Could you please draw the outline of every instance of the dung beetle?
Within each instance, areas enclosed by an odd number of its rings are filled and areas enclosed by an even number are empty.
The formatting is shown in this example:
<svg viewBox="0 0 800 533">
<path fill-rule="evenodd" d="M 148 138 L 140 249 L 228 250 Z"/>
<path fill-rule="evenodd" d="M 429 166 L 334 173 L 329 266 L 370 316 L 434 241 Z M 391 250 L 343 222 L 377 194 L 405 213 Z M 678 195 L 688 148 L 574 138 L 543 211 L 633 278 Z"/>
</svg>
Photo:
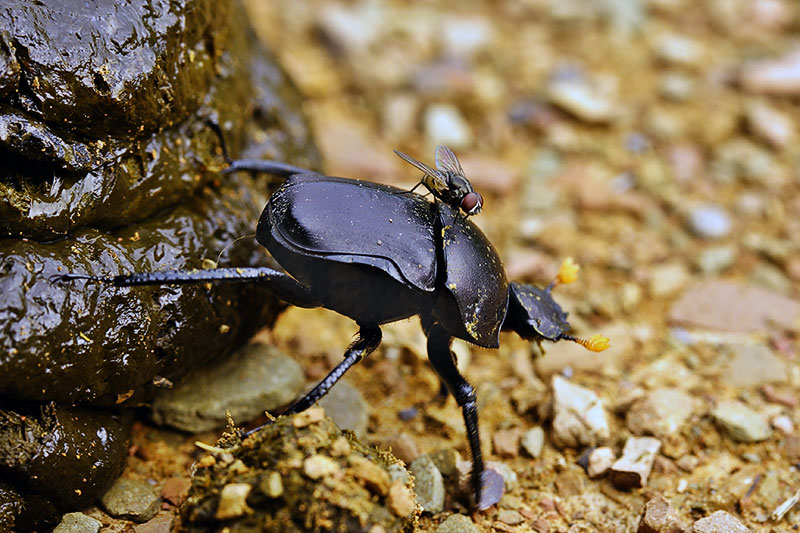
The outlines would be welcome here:
<svg viewBox="0 0 800 533">
<path fill-rule="evenodd" d="M 470 479 L 475 506 L 484 510 L 498 501 L 502 491 L 484 489 L 498 482 L 484 469 L 479 438 L 475 390 L 458 371 L 451 345 L 453 337 L 487 348 L 498 348 L 500 330 L 512 330 L 525 339 L 557 341 L 564 339 L 578 342 L 594 352 L 607 348 L 608 340 L 598 334 L 583 340 L 568 335 L 567 315 L 550 295 L 552 287 L 575 280 L 578 266 L 565 260 L 554 282 L 544 289 L 515 282 L 508 283 L 498 254 L 483 232 L 458 210 L 474 215 L 483 203 L 464 200 L 475 194 L 453 152 L 443 147 L 437 148 L 438 171 L 402 154 L 403 158 L 425 172 L 422 182 L 435 196 L 432 202 L 413 192 L 362 180 L 327 176 L 282 162 L 246 160 L 232 161 L 227 171 L 265 172 L 287 178 L 267 202 L 257 226 L 256 238 L 286 271 L 260 267 L 138 273 L 108 277 L 67 274 L 59 276 L 62 280 L 84 279 L 123 286 L 198 283 L 216 281 L 247 281 L 266 284 L 275 295 L 290 304 L 305 308 L 324 307 L 353 319 L 360 328 L 356 338 L 344 354 L 344 358 L 321 382 L 287 408 L 284 414 L 296 414 L 315 404 L 352 366 L 374 351 L 382 341 L 381 325 L 418 315 L 427 338 L 428 360 L 462 409 L 473 463 Z"/>
</svg>

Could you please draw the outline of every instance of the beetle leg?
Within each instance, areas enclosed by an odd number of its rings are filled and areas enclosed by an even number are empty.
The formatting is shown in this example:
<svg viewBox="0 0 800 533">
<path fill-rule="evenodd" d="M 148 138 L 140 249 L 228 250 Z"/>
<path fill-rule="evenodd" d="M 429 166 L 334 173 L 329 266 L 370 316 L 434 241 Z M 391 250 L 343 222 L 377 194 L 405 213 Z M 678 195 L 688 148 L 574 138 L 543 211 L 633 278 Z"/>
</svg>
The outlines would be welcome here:
<svg viewBox="0 0 800 533">
<path fill-rule="evenodd" d="M 455 357 L 450 348 L 452 336 L 448 333 L 437 323 L 424 324 L 428 338 L 427 343 L 428 357 L 434 369 L 447 386 L 461 408 L 465 423 L 472 459 L 471 482 L 476 506 L 481 510 L 490 507 L 496 501 L 486 501 L 482 498 L 484 481 L 484 467 L 480 444 L 476 398 L 474 389 L 458 371 L 455 361 Z"/>
<path fill-rule="evenodd" d="M 313 388 L 287 408 L 281 415 L 290 415 L 299 413 L 311 407 L 327 393 L 343 376 L 350 368 L 372 353 L 381 344 L 382 332 L 378 326 L 361 326 L 358 337 L 350 346 L 344 354 L 344 360 L 337 365 L 334 369 Z M 264 425 L 247 432 L 247 435 L 258 432 Z"/>
<path fill-rule="evenodd" d="M 135 286 L 169 285 L 196 284 L 206 282 L 253 282 L 267 284 L 269 289 L 280 299 L 295 306 L 309 308 L 317 307 L 321 305 L 310 293 L 306 287 L 284 272 L 265 267 L 247 267 L 237 268 L 230 268 L 179 270 L 171 270 L 156 272 L 147 272 L 105 277 L 76 274 L 64 274 L 53 276 L 54 281 L 86 280 L 110 284 L 118 287 Z"/>
<path fill-rule="evenodd" d="M 226 174 L 231 172 L 240 171 L 259 173 L 267 173 L 275 175 L 287 177 L 297 174 L 320 174 L 312 170 L 277 161 L 269 160 L 234 160 L 229 162 L 229 167 L 222 171 Z"/>
</svg>

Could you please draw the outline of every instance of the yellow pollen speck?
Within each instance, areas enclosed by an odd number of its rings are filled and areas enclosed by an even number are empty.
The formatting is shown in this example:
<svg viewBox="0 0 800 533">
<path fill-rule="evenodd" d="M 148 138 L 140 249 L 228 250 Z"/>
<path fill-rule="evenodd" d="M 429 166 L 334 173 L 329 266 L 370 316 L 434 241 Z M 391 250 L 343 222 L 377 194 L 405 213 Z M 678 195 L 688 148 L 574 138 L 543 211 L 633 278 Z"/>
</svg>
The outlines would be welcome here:
<svg viewBox="0 0 800 533">
<path fill-rule="evenodd" d="M 559 284 L 568 284 L 577 280 L 578 274 L 580 267 L 571 257 L 566 257 L 559 268 L 556 278 Z"/>
<path fill-rule="evenodd" d="M 588 349 L 592 351 L 597 352 L 604 351 L 610 347 L 610 342 L 608 338 L 600 334 L 595 334 L 586 339 L 583 345 Z"/>
</svg>

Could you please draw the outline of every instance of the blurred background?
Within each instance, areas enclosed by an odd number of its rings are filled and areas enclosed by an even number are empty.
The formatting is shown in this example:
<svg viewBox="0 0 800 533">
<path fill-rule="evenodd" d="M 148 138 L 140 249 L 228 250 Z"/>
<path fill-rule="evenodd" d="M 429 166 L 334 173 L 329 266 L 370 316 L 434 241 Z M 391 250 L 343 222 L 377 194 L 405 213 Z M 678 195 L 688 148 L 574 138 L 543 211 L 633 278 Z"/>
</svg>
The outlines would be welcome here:
<svg viewBox="0 0 800 533">
<path fill-rule="evenodd" d="M 542 461 L 533 466 L 517 442 L 536 424 L 550 420 L 546 390 L 553 375 L 566 376 L 598 393 L 611 417 L 610 445 L 617 453 L 630 435 L 656 435 L 662 447 L 646 492 L 665 494 L 685 518 L 700 518 L 719 508 L 738 514 L 751 526 L 768 522 L 773 509 L 798 489 L 798 332 L 800 328 L 800 146 L 797 141 L 800 88 L 800 6 L 791 0 L 560 0 L 425 2 L 248 0 L 246 4 L 259 37 L 272 48 L 299 89 L 328 173 L 412 187 L 419 174 L 391 152 L 396 148 L 432 164 L 434 146 L 444 143 L 458 153 L 468 178 L 487 200 L 482 213 L 474 219 L 501 252 L 509 277 L 546 285 L 564 257 L 573 256 L 583 267 L 579 281 L 557 292 L 578 334 L 604 333 L 613 339 L 610 351 L 593 355 L 574 345 L 547 346 L 543 359 L 536 348 L 505 335 L 500 353 L 457 346 L 467 376 L 479 390 L 483 434 L 490 457 L 504 459 L 520 476 L 519 489 L 503 501 L 526 520 L 513 524 L 486 517 L 483 526 L 565 531 L 573 521 L 593 530 L 620 531 L 635 525 L 646 497 L 641 492 L 619 494 L 603 482 L 569 481 L 583 445 L 552 447 L 549 432 Z M 353 371 L 352 379 L 372 404 L 368 441 L 415 455 L 449 445 L 463 450 L 459 413 L 453 403 L 401 424 L 396 412 L 435 394 L 436 379 L 424 366 L 424 347 L 416 323 L 388 327 L 383 352 Z M 337 360 L 354 329 L 350 322 L 327 312 L 289 311 L 273 335 L 293 351 L 319 358 L 322 370 Z M 748 445 L 731 436 L 718 409 L 728 401 L 741 408 L 770 435 Z M 547 512 L 541 501 L 559 497 L 566 512 Z M 408 360 L 397 354 L 406 348 L 419 356 Z"/>
</svg>

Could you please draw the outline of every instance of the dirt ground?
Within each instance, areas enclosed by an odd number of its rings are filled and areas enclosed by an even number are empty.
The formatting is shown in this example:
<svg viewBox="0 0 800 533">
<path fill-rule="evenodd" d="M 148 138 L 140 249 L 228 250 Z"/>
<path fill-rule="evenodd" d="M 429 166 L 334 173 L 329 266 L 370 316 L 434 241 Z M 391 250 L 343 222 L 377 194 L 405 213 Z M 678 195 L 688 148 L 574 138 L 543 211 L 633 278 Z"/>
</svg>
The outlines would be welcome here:
<svg viewBox="0 0 800 533">
<path fill-rule="evenodd" d="M 611 338 L 612 348 L 596 355 L 571 344 L 545 345 L 546 355 L 511 334 L 503 334 L 499 351 L 457 345 L 466 376 L 478 391 L 484 454 L 512 469 L 518 480 L 497 506 L 475 515 L 451 498 L 442 513 L 421 515 L 420 530 L 432 531 L 452 513 L 464 513 L 485 531 L 631 531 L 637 528 L 645 503 L 661 494 L 685 526 L 723 509 L 754 531 L 796 531 L 800 505 L 777 518 L 772 512 L 800 489 L 800 356 L 800 146 L 797 135 L 800 94 L 800 7 L 790 0 L 603 0 L 547 0 L 416 3 L 399 1 L 309 2 L 250 0 L 247 4 L 257 33 L 274 51 L 300 89 L 329 173 L 412 187 L 419 174 L 392 153 L 395 148 L 431 163 L 435 145 L 446 144 L 457 153 L 468 176 L 487 201 L 475 220 L 501 253 L 509 278 L 546 285 L 566 256 L 582 265 L 578 281 L 555 290 L 579 337 L 601 332 Z M 348 375 L 370 404 L 367 444 L 393 449 L 403 459 L 449 447 L 468 457 L 460 413 L 454 402 L 435 403 L 438 382 L 427 361 L 417 320 L 386 326 L 382 348 Z M 309 379 L 317 379 L 338 360 L 357 329 L 352 322 L 325 310 L 285 312 L 267 338 L 301 362 Z M 136 426 L 128 474 L 160 481 L 175 474 L 186 477 L 193 461 L 203 454 L 192 442 L 214 442 L 216 433 L 187 437 L 141 423 Z M 598 394 L 609 420 L 609 432 L 571 445 L 554 436 L 552 376 L 561 376 Z M 606 475 L 590 479 L 580 462 L 595 445 L 606 445 L 618 457 L 629 436 L 654 435 L 660 445 L 644 488 L 625 489 Z M 767 426 L 765 438 L 738 435 L 715 409 L 734 400 Z M 536 425 L 544 428 L 544 449 L 536 459 L 519 446 L 518 439 Z M 132 523 L 112 520 L 95 510 L 111 530 L 131 529 Z M 678 397 L 686 409 L 660 396 L 664 389 Z M 413 407 L 420 412 L 406 422 L 397 414 Z"/>
</svg>

